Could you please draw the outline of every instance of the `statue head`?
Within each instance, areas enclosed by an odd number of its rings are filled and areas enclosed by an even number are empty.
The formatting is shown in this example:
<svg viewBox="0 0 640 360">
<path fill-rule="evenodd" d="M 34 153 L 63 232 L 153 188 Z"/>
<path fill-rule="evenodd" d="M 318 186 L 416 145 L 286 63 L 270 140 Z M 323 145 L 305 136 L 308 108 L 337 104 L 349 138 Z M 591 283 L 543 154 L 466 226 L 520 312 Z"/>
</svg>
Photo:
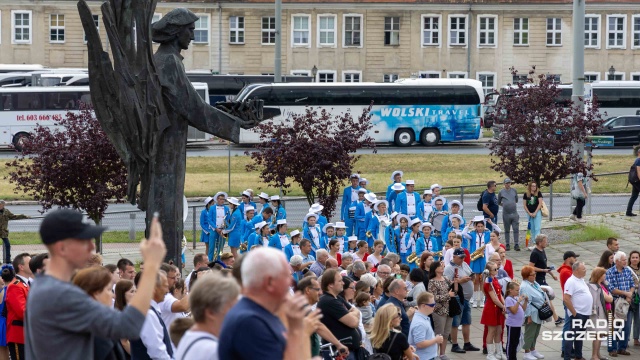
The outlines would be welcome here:
<svg viewBox="0 0 640 360">
<path fill-rule="evenodd" d="M 152 41 L 162 44 L 177 41 L 181 49 L 187 49 L 190 42 L 193 38 L 194 25 L 198 18 L 193 12 L 185 8 L 176 8 L 168 13 L 158 21 L 152 25 Z"/>
</svg>

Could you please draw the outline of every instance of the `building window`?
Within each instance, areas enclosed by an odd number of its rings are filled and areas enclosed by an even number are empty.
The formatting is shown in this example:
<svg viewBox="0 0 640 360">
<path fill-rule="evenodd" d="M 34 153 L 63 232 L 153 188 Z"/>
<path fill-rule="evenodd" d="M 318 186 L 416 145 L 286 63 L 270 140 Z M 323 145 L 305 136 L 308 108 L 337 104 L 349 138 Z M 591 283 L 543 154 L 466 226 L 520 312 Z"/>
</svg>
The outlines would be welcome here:
<svg viewBox="0 0 640 360">
<path fill-rule="evenodd" d="M 229 42 L 232 44 L 244 44 L 244 35 L 245 29 L 244 31 L 245 24 L 243 16 L 231 16 L 229 19 L 230 33 Z"/>
<path fill-rule="evenodd" d="M 345 15 L 344 20 L 344 35 L 343 33 L 344 41 L 344 46 L 361 46 L 362 44 L 361 40 L 362 28 L 362 15 Z"/>
<path fill-rule="evenodd" d="M 384 74 L 383 77 L 383 82 L 388 83 L 393 82 L 399 79 L 398 74 Z"/>
<path fill-rule="evenodd" d="M 65 29 L 64 14 L 50 14 L 50 42 L 55 43 L 64 43 L 65 39 Z"/>
<path fill-rule="evenodd" d="M 528 76 L 526 75 L 519 75 L 517 74 L 512 76 L 512 84 L 526 84 L 528 81 Z"/>
<path fill-rule="evenodd" d="M 399 45 L 399 28 L 400 26 L 399 21 L 400 17 L 385 17 L 385 23 L 384 27 L 385 33 L 384 45 Z"/>
<path fill-rule="evenodd" d="M 263 45 L 268 44 L 275 44 L 276 35 L 275 24 L 275 17 L 262 17 L 262 30 L 261 37 Z"/>
<path fill-rule="evenodd" d="M 496 76 L 495 73 L 479 73 L 477 74 L 477 78 L 482 84 L 482 88 L 483 90 L 485 95 L 493 92 L 495 88 L 495 80 Z"/>
<path fill-rule="evenodd" d="M 599 48 L 600 44 L 599 40 L 600 40 L 599 34 L 600 28 L 600 15 L 587 15 L 585 18 L 585 33 L 584 44 L 585 48 Z"/>
<path fill-rule="evenodd" d="M 466 24 L 467 16 L 449 15 L 449 45 L 455 46 L 466 45 L 466 31 L 467 33 Z"/>
<path fill-rule="evenodd" d="M 467 73 L 465 72 L 457 72 L 453 71 L 447 73 L 447 77 L 451 79 L 463 79 L 467 78 Z"/>
<path fill-rule="evenodd" d="M 632 32 L 632 40 L 633 38 L 632 47 L 635 48 L 640 48 L 640 15 L 633 15 L 632 18 L 633 25 Z"/>
<path fill-rule="evenodd" d="M 634 81 L 640 81 L 640 73 L 631 73 L 630 76 L 631 76 L 631 80 Z"/>
<path fill-rule="evenodd" d="M 607 17 L 607 48 L 625 48 L 626 16 L 622 15 L 612 15 Z"/>
<path fill-rule="evenodd" d="M 420 72 L 419 73 L 419 77 L 422 78 L 440 78 L 440 72 L 436 71 L 422 71 Z"/>
<path fill-rule="evenodd" d="M 623 72 L 615 72 L 613 76 L 608 74 L 607 75 L 607 80 L 612 81 L 624 81 L 625 79 L 625 77 Z"/>
<path fill-rule="evenodd" d="M 440 16 L 423 16 L 422 21 L 422 45 L 440 45 L 440 24 L 441 20 Z"/>
<path fill-rule="evenodd" d="M 546 80 L 551 82 L 554 83 L 559 84 L 561 81 L 561 75 L 559 74 L 547 74 L 546 76 Z"/>
<path fill-rule="evenodd" d="M 525 46 L 529 45 L 528 39 L 529 31 L 529 25 L 528 18 L 514 18 L 514 45 Z"/>
<path fill-rule="evenodd" d="M 547 28 L 546 32 L 547 36 L 546 45 L 549 46 L 558 46 L 562 45 L 562 40 L 561 33 L 562 27 L 561 22 L 561 18 L 547 18 Z"/>
<path fill-rule="evenodd" d="M 296 15 L 292 17 L 293 29 L 293 37 L 292 35 L 293 40 L 292 44 L 295 46 L 306 46 L 310 45 L 310 15 Z"/>
<path fill-rule="evenodd" d="M 207 44 L 209 43 L 209 15 L 202 15 L 198 17 L 198 21 L 197 19 L 195 23 L 194 38 L 194 43 Z"/>
<path fill-rule="evenodd" d="M 152 22 L 151 22 L 152 24 L 158 21 L 162 18 L 162 14 L 160 13 L 154 13 L 153 17 L 152 18 Z"/>
<path fill-rule="evenodd" d="M 478 42 L 478 46 L 496 46 L 497 32 L 497 16 L 479 16 L 478 20 L 478 35 L 479 33 Z"/>
<path fill-rule="evenodd" d="M 342 81 L 345 82 L 349 82 L 353 83 L 357 82 L 361 82 L 361 71 L 345 71 L 343 72 Z"/>
<path fill-rule="evenodd" d="M 334 71 L 320 70 L 322 71 L 318 71 L 317 76 L 317 82 L 324 83 L 335 82 L 336 80 L 336 72 Z"/>
<path fill-rule="evenodd" d="M 16 11 L 11 11 L 12 21 L 12 43 L 17 44 L 31 44 L 32 40 L 32 27 L 31 20 L 32 12 L 30 11 L 14 10 Z"/>
<path fill-rule="evenodd" d="M 311 76 L 311 71 L 309 70 L 294 70 L 290 73 L 294 76 Z"/>
<path fill-rule="evenodd" d="M 336 39 L 337 19 L 336 15 L 318 15 L 318 46 L 336 46 Z"/>
<path fill-rule="evenodd" d="M 584 78 L 584 82 L 587 83 L 592 83 L 600 80 L 600 73 L 595 72 L 593 73 L 585 73 Z"/>
</svg>

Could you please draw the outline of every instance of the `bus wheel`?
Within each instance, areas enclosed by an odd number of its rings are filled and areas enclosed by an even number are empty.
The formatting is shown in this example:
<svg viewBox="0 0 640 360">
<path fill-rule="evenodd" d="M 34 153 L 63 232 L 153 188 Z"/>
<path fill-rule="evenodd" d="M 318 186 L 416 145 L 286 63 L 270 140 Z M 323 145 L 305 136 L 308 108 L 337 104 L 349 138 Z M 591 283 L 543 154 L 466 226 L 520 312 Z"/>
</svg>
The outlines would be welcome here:
<svg viewBox="0 0 640 360">
<path fill-rule="evenodd" d="M 401 128 L 397 130 L 396 131 L 394 138 L 394 143 L 395 141 L 396 146 L 404 147 L 409 146 L 415 141 L 415 137 L 414 132 L 412 129 L 408 128 Z"/>
<path fill-rule="evenodd" d="M 16 151 L 21 152 L 23 151 L 24 141 L 30 138 L 29 134 L 25 132 L 21 132 L 14 135 L 12 140 L 12 144 L 16 150 Z"/>
<path fill-rule="evenodd" d="M 425 128 L 421 133 L 420 142 L 425 146 L 436 146 L 440 141 L 440 135 L 439 130 L 432 128 Z"/>
</svg>

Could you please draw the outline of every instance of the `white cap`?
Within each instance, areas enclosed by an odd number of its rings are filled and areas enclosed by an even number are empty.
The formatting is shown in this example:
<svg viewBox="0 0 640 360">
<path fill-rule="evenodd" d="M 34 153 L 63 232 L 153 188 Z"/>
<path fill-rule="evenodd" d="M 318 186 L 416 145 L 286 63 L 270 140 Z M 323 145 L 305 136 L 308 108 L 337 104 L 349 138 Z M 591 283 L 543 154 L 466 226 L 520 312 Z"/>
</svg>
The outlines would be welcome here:
<svg viewBox="0 0 640 360">
<path fill-rule="evenodd" d="M 433 203 L 435 206 L 435 202 L 439 200 L 441 200 L 443 203 L 444 206 L 445 201 L 444 197 L 440 196 L 439 196 L 437 197 L 434 199 L 433 198 Z"/>
<path fill-rule="evenodd" d="M 474 216 L 473 220 L 472 218 L 472 223 L 481 222 L 485 223 L 485 219 L 483 215 L 476 215 L 478 216 Z"/>
<path fill-rule="evenodd" d="M 228 196 L 227 193 L 223 192 L 219 192 L 215 194 L 213 198 L 214 198 L 216 201 L 221 194 L 224 198 L 226 200 Z"/>
<path fill-rule="evenodd" d="M 318 203 L 315 203 L 310 207 L 309 212 L 317 213 L 321 212 L 324 208 L 324 206 Z"/>
<path fill-rule="evenodd" d="M 251 198 L 251 193 L 249 193 L 249 192 L 245 190 L 245 191 L 242 192 L 243 197 L 244 196 L 248 196 L 247 197 Z"/>
<path fill-rule="evenodd" d="M 409 223 L 409 227 L 413 227 L 416 224 L 420 224 L 422 221 L 418 218 L 416 218 L 412 220 Z"/>
<path fill-rule="evenodd" d="M 364 188 L 359 188 L 357 192 L 359 193 L 363 193 L 367 194 L 368 192 L 368 190 Z"/>
<path fill-rule="evenodd" d="M 460 209 L 458 210 L 463 210 L 464 207 L 463 206 L 461 202 L 457 200 L 454 200 L 449 203 L 450 205 L 450 207 L 457 204 L 458 205 Z"/>
<path fill-rule="evenodd" d="M 424 190 L 423 195 L 432 195 L 432 190 L 428 189 L 426 190 Z"/>
<path fill-rule="evenodd" d="M 378 209 L 380 204 L 385 204 L 387 207 L 388 210 L 389 203 L 385 200 L 376 200 L 374 204 L 374 208 L 377 212 L 378 211 L 380 210 Z"/>
<path fill-rule="evenodd" d="M 365 195 L 365 199 L 372 203 L 376 201 L 377 197 L 375 194 L 376 193 L 368 193 Z"/>
<path fill-rule="evenodd" d="M 440 185 L 436 183 L 436 184 L 431 185 L 430 189 L 433 190 L 435 188 L 441 188 L 441 187 Z"/>
<path fill-rule="evenodd" d="M 249 211 L 255 211 L 255 208 L 252 206 L 245 206 L 244 208 L 244 212 L 247 213 Z"/>
<path fill-rule="evenodd" d="M 335 228 L 335 224 L 331 223 L 328 223 L 323 226 L 322 231 L 326 233 L 326 231 L 329 227 L 334 228 Z"/>
<path fill-rule="evenodd" d="M 402 178 L 403 174 L 403 172 L 399 170 L 397 170 L 393 172 L 391 176 L 391 181 L 394 181 L 395 176 L 399 174 Z"/>
<path fill-rule="evenodd" d="M 395 191 L 401 191 L 405 190 L 405 186 L 400 183 L 394 183 L 396 184 L 392 185 L 391 189 Z"/>
<path fill-rule="evenodd" d="M 254 226 L 255 229 L 259 229 L 263 228 L 263 227 L 268 225 L 265 221 L 261 221 L 261 222 L 256 223 Z"/>
<path fill-rule="evenodd" d="M 280 219 L 279 221 L 278 219 L 276 224 L 278 225 L 282 225 L 287 224 L 287 223 L 286 219 Z"/>
<path fill-rule="evenodd" d="M 399 214 L 398 217 L 398 223 L 400 223 L 400 222 L 403 218 L 407 220 L 408 223 L 412 222 L 411 221 L 410 217 L 407 215 L 403 214 Z"/>
<path fill-rule="evenodd" d="M 357 178 L 359 182 L 360 180 L 360 175 L 356 173 L 352 174 L 351 174 L 349 178 L 350 180 L 354 178 Z"/>
<path fill-rule="evenodd" d="M 335 223 L 335 227 L 336 229 L 343 228 L 341 229 L 346 229 L 346 227 L 345 222 L 337 222 Z"/>
<path fill-rule="evenodd" d="M 463 220 L 463 217 L 458 214 L 450 214 L 449 217 L 450 219 L 455 218 L 459 219 L 462 224 Z"/>
<path fill-rule="evenodd" d="M 229 197 L 227 200 L 229 203 L 237 206 L 239 205 L 239 202 L 237 198 L 233 197 Z"/>
<path fill-rule="evenodd" d="M 391 213 L 389 217 L 392 221 L 398 214 L 399 216 L 399 213 L 395 211 Z"/>
<path fill-rule="evenodd" d="M 291 238 L 296 237 L 294 236 L 300 235 L 300 231 L 298 230 L 293 230 L 290 234 Z"/>
<path fill-rule="evenodd" d="M 432 231 L 435 229 L 433 225 L 429 222 L 424 222 L 420 227 L 421 232 L 425 227 L 429 227 Z"/>
<path fill-rule="evenodd" d="M 318 219 L 318 215 L 315 213 L 311 212 L 307 214 L 306 215 L 304 219 L 304 221 L 308 221 L 309 216 L 310 217 L 312 217 L 316 218 L 316 220 Z"/>
<path fill-rule="evenodd" d="M 415 181 L 413 180 L 407 180 L 406 183 L 406 185 L 415 185 Z"/>
<path fill-rule="evenodd" d="M 269 200 L 270 196 L 269 198 L 269 195 L 263 192 L 262 192 L 257 196 L 266 200 Z"/>
<path fill-rule="evenodd" d="M 210 196 L 204 199 L 204 203 L 205 205 L 210 203 L 210 202 L 214 200 L 214 198 Z"/>
<path fill-rule="evenodd" d="M 358 237 L 356 236 L 349 236 L 348 239 L 349 243 L 351 241 L 358 241 Z"/>
<path fill-rule="evenodd" d="M 370 182 L 365 178 L 360 178 L 359 183 L 360 183 L 364 182 L 366 186 L 368 186 Z"/>
<path fill-rule="evenodd" d="M 280 196 L 279 195 L 275 195 L 270 197 L 270 201 L 280 200 Z"/>
</svg>

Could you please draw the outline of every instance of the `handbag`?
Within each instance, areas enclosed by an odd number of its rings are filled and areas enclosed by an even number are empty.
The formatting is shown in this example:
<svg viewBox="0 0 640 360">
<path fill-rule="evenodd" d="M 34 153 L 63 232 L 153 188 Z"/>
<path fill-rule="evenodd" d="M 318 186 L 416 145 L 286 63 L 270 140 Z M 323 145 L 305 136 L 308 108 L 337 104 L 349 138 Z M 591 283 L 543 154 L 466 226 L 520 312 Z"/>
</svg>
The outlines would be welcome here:
<svg viewBox="0 0 640 360">
<path fill-rule="evenodd" d="M 461 301 L 464 301 L 463 293 L 461 296 L 462 289 L 459 285 L 457 296 L 449 298 L 449 307 L 448 312 L 449 312 L 448 316 L 453 317 L 462 314 Z M 453 282 L 450 287 L 451 292 L 454 288 Z M 460 297 L 463 300 L 459 300 Z"/>
<path fill-rule="evenodd" d="M 620 297 L 615 301 L 615 303 L 614 314 L 616 319 L 626 319 L 630 306 L 629 302 L 624 298 Z"/>
<path fill-rule="evenodd" d="M 540 210 L 543 217 L 548 217 L 549 215 L 549 210 L 544 201 L 542 201 L 542 205 Z"/>
<path fill-rule="evenodd" d="M 548 302 L 545 301 L 541 307 L 538 307 L 531 303 L 532 306 L 538 310 L 538 315 L 541 321 L 544 321 L 548 319 L 553 316 L 553 312 Z"/>
<path fill-rule="evenodd" d="M 575 199 L 584 199 L 584 195 L 578 186 L 577 176 L 575 174 L 572 178 L 571 184 L 571 188 L 570 193 L 572 198 Z"/>
<path fill-rule="evenodd" d="M 397 337 L 397 333 L 394 333 L 392 340 L 386 350 L 386 353 L 383 353 L 377 352 L 374 354 L 369 355 L 369 357 L 365 360 L 392 360 L 388 353 L 391 349 L 394 342 Z"/>
</svg>

